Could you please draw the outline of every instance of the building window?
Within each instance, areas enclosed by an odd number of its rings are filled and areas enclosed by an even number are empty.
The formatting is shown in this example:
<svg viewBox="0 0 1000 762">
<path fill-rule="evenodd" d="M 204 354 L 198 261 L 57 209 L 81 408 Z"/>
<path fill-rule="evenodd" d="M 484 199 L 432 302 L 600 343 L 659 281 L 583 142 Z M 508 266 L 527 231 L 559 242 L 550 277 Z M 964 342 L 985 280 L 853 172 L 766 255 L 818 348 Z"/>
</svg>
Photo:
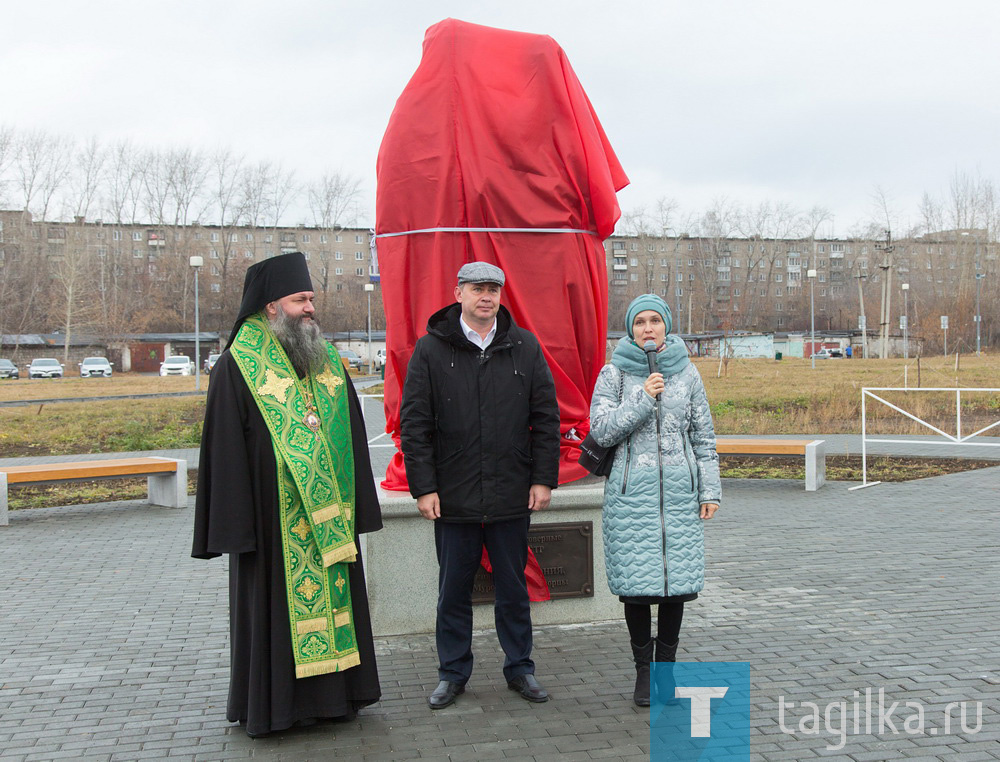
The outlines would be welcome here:
<svg viewBox="0 0 1000 762">
<path fill-rule="evenodd" d="M 844 244 L 835 243 L 830 245 L 830 249 L 831 253 L 839 252 L 842 253 L 844 252 Z"/>
<path fill-rule="evenodd" d="M 675 292 L 677 296 L 683 296 L 683 288 L 679 286 L 675 288 Z"/>
<path fill-rule="evenodd" d="M 219 240 L 219 235 L 217 232 L 214 232 L 210 233 L 210 241 L 213 242 L 218 242 Z"/>
<path fill-rule="evenodd" d="M 338 276 L 343 274 L 343 268 L 339 267 L 335 268 L 335 275 L 339 275 Z"/>
<path fill-rule="evenodd" d="M 661 258 L 660 263 L 661 267 L 666 267 L 667 265 L 667 261 L 665 258 Z"/>
<path fill-rule="evenodd" d="M 776 273 L 774 276 L 774 282 L 779 283 L 783 282 L 783 275 L 780 273 Z"/>
<path fill-rule="evenodd" d="M 120 241 L 122 238 L 121 231 L 119 230 L 116 230 L 112 231 L 112 239 L 115 241 Z"/>
<path fill-rule="evenodd" d="M 781 287 L 776 287 L 775 290 L 775 296 L 782 296 L 783 294 L 783 288 Z"/>
<path fill-rule="evenodd" d="M 358 261 L 362 261 L 364 258 L 364 253 L 360 251 L 356 251 L 355 254 L 355 260 Z"/>
<path fill-rule="evenodd" d="M 364 268 L 356 268 L 356 274 L 357 276 L 361 276 L 365 275 L 365 271 Z"/>
<path fill-rule="evenodd" d="M 320 234 L 320 242 L 324 244 L 328 242 L 328 235 L 324 234 Z"/>
<path fill-rule="evenodd" d="M 335 260 L 343 260 L 343 253 L 339 251 L 336 251 L 334 257 L 335 255 Z"/>
<path fill-rule="evenodd" d="M 666 282 L 668 279 L 668 277 L 666 273 L 661 273 L 661 282 Z"/>
<path fill-rule="evenodd" d="M 134 231 L 133 233 L 132 231 L 132 240 L 137 242 L 142 240 L 142 233 L 138 231 Z"/>
<path fill-rule="evenodd" d="M 732 259 L 731 266 L 735 268 L 739 268 L 741 266 L 740 261 L 741 260 L 737 258 L 733 258 L 735 259 Z"/>
<path fill-rule="evenodd" d="M 824 244 L 823 246 L 822 244 L 818 246 L 818 252 L 821 253 L 825 253 L 826 249 Z"/>
<path fill-rule="evenodd" d="M 245 241 L 248 242 L 252 242 L 253 240 L 253 234 L 251 233 L 246 233 L 245 236 Z"/>
<path fill-rule="evenodd" d="M 309 243 L 311 239 L 311 238 L 310 234 L 306 233 L 302 233 L 302 242 L 305 243 Z"/>
<path fill-rule="evenodd" d="M 211 249 L 210 252 L 210 258 L 214 259 L 218 259 L 219 255 L 217 249 Z"/>
<path fill-rule="evenodd" d="M 143 254 L 142 250 L 138 248 L 133 248 L 132 252 L 133 258 L 142 258 Z"/>
<path fill-rule="evenodd" d="M 733 291 L 733 296 L 737 296 L 737 297 L 741 295 L 741 290 L 738 288 L 734 288 Z"/>
<path fill-rule="evenodd" d="M 683 273 L 677 273 L 676 275 L 676 279 L 679 283 L 684 281 L 684 277 Z"/>
<path fill-rule="evenodd" d="M 253 259 L 253 252 L 249 249 L 245 249 L 244 252 L 244 257 L 247 259 Z"/>
<path fill-rule="evenodd" d="M 264 238 L 264 242 L 267 243 L 272 243 L 273 241 L 273 234 L 266 234 Z"/>
<path fill-rule="evenodd" d="M 638 249 L 638 244 L 634 242 L 630 244 L 629 249 L 634 252 L 639 250 Z"/>
<path fill-rule="evenodd" d="M 355 242 L 359 244 L 363 243 L 363 239 L 362 235 L 358 234 L 356 235 L 355 236 Z"/>
<path fill-rule="evenodd" d="M 342 238 L 341 234 L 336 234 L 335 237 L 335 242 L 342 242 Z"/>
<path fill-rule="evenodd" d="M 216 283 L 212 283 L 210 287 L 211 292 L 214 293 L 219 293 L 220 291 L 220 284 Z"/>
<path fill-rule="evenodd" d="M 826 288 L 821 288 L 820 291 L 820 295 L 821 297 L 825 297 L 827 295 L 827 291 Z"/>
<path fill-rule="evenodd" d="M 655 244 L 647 244 L 647 251 L 650 252 L 655 252 Z"/>
<path fill-rule="evenodd" d="M 639 264 L 637 258 L 631 258 L 630 261 L 630 265 L 631 267 L 635 267 Z"/>
<path fill-rule="evenodd" d="M 825 273 L 820 273 L 819 272 L 818 277 L 819 282 L 826 282 L 826 277 Z"/>
<path fill-rule="evenodd" d="M 775 305 L 775 310 L 781 312 L 779 311 L 783 311 L 783 303 L 781 302 L 776 302 Z"/>
<path fill-rule="evenodd" d="M 630 276 L 631 281 L 636 282 L 638 279 L 638 274 L 636 273 L 631 273 Z"/>
<path fill-rule="evenodd" d="M 221 269 L 216 265 L 211 265 L 211 274 L 214 276 L 220 276 L 221 274 Z"/>
</svg>

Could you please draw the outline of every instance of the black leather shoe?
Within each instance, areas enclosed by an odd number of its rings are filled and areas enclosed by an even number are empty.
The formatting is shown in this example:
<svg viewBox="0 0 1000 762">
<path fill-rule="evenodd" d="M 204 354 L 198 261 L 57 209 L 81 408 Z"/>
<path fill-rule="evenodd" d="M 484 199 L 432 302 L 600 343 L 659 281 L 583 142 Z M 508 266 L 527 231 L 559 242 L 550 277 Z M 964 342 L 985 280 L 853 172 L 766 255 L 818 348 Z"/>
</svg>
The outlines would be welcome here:
<svg viewBox="0 0 1000 762">
<path fill-rule="evenodd" d="M 512 680 L 508 682 L 508 688 L 518 692 L 522 698 L 535 703 L 539 703 L 546 702 L 549 697 L 545 689 L 540 686 L 533 674 L 525 674 L 516 677 Z"/>
<path fill-rule="evenodd" d="M 463 685 L 443 679 L 431 694 L 428 700 L 431 709 L 435 710 L 444 708 L 454 703 L 457 696 L 465 692 L 465 686 Z"/>
</svg>

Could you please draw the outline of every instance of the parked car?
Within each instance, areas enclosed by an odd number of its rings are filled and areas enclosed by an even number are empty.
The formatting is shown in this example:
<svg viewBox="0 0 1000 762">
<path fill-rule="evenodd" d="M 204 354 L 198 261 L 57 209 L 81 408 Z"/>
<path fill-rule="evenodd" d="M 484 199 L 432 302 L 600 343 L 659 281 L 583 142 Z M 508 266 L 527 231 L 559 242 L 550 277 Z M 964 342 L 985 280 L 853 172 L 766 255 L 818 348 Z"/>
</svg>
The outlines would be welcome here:
<svg viewBox="0 0 1000 762">
<path fill-rule="evenodd" d="M 63 365 L 53 358 L 34 358 L 28 368 L 29 379 L 40 378 L 62 378 L 64 374 L 63 369 Z"/>
<path fill-rule="evenodd" d="M 203 369 L 206 374 L 210 374 L 216 363 L 221 355 L 217 353 L 213 353 L 208 356 L 203 365 Z"/>
<path fill-rule="evenodd" d="M 110 362 L 105 357 L 87 357 L 79 364 L 80 368 L 80 375 L 82 378 L 95 377 L 111 377 L 113 372 Z"/>
<path fill-rule="evenodd" d="M 160 364 L 159 376 L 178 375 L 189 376 L 194 374 L 194 363 L 191 358 L 184 356 L 169 356 Z"/>
<path fill-rule="evenodd" d="M 830 359 L 834 357 L 831 350 L 825 348 L 815 352 L 812 356 L 812 358 L 817 359 Z"/>
<path fill-rule="evenodd" d="M 19 379 L 19 372 L 17 366 L 9 360 L 5 359 L 0 359 L 0 378 L 8 378 Z"/>
<path fill-rule="evenodd" d="M 347 349 L 345 350 L 338 350 L 339 355 L 341 356 L 342 360 L 346 360 L 350 368 L 352 368 L 360 370 L 362 363 L 361 357 L 357 353 L 352 350 Z"/>
<path fill-rule="evenodd" d="M 383 348 L 376 351 L 374 361 L 374 371 L 380 371 L 385 366 L 387 358 L 387 350 Z"/>
</svg>

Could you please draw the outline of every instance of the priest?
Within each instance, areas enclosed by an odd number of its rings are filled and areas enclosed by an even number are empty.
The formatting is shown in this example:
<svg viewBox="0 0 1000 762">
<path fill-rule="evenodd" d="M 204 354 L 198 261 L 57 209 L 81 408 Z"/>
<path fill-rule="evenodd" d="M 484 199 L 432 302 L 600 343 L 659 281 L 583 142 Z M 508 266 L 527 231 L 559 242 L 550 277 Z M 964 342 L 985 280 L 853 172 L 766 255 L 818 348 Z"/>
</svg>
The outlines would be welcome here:
<svg viewBox="0 0 1000 762">
<path fill-rule="evenodd" d="M 380 529 L 382 524 L 358 398 L 335 349 L 323 339 L 314 315 L 314 294 L 304 254 L 294 253 L 267 259 L 248 268 L 240 311 L 226 349 L 213 369 L 202 438 L 192 556 L 203 559 L 229 554 L 231 677 L 227 708 L 227 720 L 244 724 L 248 735 L 255 737 L 324 719 L 348 720 L 381 697 L 358 534 Z"/>
</svg>

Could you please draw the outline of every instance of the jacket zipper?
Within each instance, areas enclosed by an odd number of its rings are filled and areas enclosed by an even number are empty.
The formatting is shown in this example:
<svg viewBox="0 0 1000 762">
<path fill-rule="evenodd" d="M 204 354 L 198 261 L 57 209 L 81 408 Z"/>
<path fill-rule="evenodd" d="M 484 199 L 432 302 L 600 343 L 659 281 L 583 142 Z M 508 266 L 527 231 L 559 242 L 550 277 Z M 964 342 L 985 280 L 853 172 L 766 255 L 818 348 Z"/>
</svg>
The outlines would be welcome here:
<svg viewBox="0 0 1000 762">
<path fill-rule="evenodd" d="M 662 453 L 660 440 L 661 436 L 660 408 L 658 402 L 655 411 L 657 424 L 656 431 L 656 440 L 657 462 L 659 493 L 659 511 L 661 527 L 662 547 L 662 560 L 664 584 L 664 596 L 669 595 L 668 565 L 667 558 L 667 534 L 665 518 L 665 511 L 663 503 L 663 482 Z"/>
<path fill-rule="evenodd" d="M 684 449 L 685 459 L 689 474 L 689 478 L 691 487 L 691 491 L 695 491 L 696 487 L 695 480 L 695 472 L 692 463 L 692 459 L 687 455 L 690 447 L 690 443 L 685 433 L 684 440 L 685 447 Z"/>
<path fill-rule="evenodd" d="M 629 436 L 626 440 L 626 457 L 624 469 L 623 483 L 622 485 L 621 494 L 626 494 L 628 476 L 629 476 L 630 463 L 631 449 L 630 445 L 631 437 Z"/>
</svg>

